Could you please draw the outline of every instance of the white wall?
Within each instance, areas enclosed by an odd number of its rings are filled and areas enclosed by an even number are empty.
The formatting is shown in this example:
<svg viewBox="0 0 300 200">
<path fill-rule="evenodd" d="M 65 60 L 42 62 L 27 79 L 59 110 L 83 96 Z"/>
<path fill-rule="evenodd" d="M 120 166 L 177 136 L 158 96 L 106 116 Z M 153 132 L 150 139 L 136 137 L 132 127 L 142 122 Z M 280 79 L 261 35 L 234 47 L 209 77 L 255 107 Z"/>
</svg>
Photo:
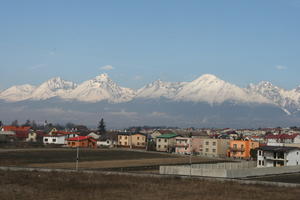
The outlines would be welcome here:
<svg viewBox="0 0 300 200">
<path fill-rule="evenodd" d="M 300 150 L 292 150 L 294 151 L 290 151 L 286 156 L 288 163 L 287 161 L 287 166 L 291 166 L 300 165 Z"/>
</svg>

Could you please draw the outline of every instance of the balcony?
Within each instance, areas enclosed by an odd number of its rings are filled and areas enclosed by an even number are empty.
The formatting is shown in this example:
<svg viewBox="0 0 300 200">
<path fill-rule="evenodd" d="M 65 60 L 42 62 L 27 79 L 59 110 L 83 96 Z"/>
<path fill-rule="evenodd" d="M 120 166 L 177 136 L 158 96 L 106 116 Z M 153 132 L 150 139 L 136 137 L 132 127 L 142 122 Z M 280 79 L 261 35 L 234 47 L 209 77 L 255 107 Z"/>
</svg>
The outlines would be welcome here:
<svg viewBox="0 0 300 200">
<path fill-rule="evenodd" d="M 277 161 L 283 161 L 286 159 L 283 157 L 275 157 L 271 156 L 273 157 L 269 156 L 265 156 L 264 159 L 268 160 Z"/>
<path fill-rule="evenodd" d="M 240 148 L 242 147 L 238 148 L 234 148 L 230 147 L 229 150 L 232 152 L 244 152 L 245 150 L 245 148 Z"/>
<path fill-rule="evenodd" d="M 180 143 L 176 143 L 175 146 L 178 147 L 189 147 L 189 144 Z"/>
</svg>

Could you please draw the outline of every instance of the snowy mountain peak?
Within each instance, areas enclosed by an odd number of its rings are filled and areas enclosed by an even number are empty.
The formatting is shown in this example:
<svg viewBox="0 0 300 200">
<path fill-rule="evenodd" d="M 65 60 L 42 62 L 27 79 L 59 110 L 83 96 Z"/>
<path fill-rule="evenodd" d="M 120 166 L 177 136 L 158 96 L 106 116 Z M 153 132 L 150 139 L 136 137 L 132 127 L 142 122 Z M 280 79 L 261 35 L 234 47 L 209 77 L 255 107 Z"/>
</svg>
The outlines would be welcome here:
<svg viewBox="0 0 300 200">
<path fill-rule="evenodd" d="M 132 99 L 135 95 L 135 91 L 131 89 L 118 86 L 119 85 L 112 80 L 111 80 L 107 74 L 102 74 L 91 80 L 88 80 L 79 85 L 76 89 L 73 90 L 67 98 L 70 99 L 75 99 L 80 101 L 95 102 L 105 100 L 116 103 L 118 102 L 122 102 L 132 100 Z"/>
<path fill-rule="evenodd" d="M 63 80 L 61 77 L 56 77 L 52 78 L 48 80 L 39 86 L 39 88 L 43 88 L 46 89 L 46 88 L 51 90 L 68 89 L 66 90 L 70 89 L 74 89 L 76 86 L 76 84 L 72 82 Z"/>
<path fill-rule="evenodd" d="M 218 79 L 218 80 L 220 79 L 216 76 L 212 74 L 204 74 L 197 79 L 195 80 L 213 80 Z"/>
<path fill-rule="evenodd" d="M 35 89 L 37 87 L 27 84 L 23 84 L 25 85 L 13 86 L 5 90 L 0 93 L 0 99 L 4 99 L 8 101 L 20 101 L 28 99 L 29 97 Z"/>
<path fill-rule="evenodd" d="M 137 93 L 137 98 L 158 98 L 163 97 L 171 99 L 173 99 L 175 96 L 185 83 L 185 82 L 179 83 L 181 82 L 174 83 L 168 82 L 164 82 L 160 80 L 157 80 L 153 82 L 138 90 Z"/>
<path fill-rule="evenodd" d="M 110 80 L 109 76 L 107 75 L 109 74 L 104 73 L 102 74 L 101 74 L 95 77 L 94 80 L 100 81 L 103 82 Z"/>
</svg>

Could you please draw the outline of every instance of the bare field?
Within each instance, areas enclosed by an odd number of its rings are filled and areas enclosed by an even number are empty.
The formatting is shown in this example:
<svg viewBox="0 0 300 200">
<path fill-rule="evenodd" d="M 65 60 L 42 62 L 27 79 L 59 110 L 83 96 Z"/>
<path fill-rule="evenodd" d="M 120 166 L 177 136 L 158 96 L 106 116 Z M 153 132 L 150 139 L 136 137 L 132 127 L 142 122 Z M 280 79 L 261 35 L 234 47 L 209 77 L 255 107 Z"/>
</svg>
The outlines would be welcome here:
<svg viewBox="0 0 300 200">
<path fill-rule="evenodd" d="M 132 168 L 142 170 L 153 170 L 157 172 L 159 165 L 166 164 L 180 164 L 189 163 L 189 157 L 163 153 L 138 151 L 120 150 L 117 149 L 113 150 L 105 150 L 97 149 L 93 150 L 89 149 L 81 149 L 79 155 L 80 159 L 79 166 L 82 169 L 111 169 L 113 170 L 117 168 Z M 0 166 L 12 166 L 33 167 L 56 168 L 60 168 L 71 169 L 75 167 L 76 153 L 76 149 L 27 149 L 23 150 L 14 150 L 0 151 Z M 211 159 L 200 157 L 192 157 L 192 163 L 215 162 L 219 161 L 216 159 Z M 150 168 L 145 169 L 146 165 Z"/>
<path fill-rule="evenodd" d="M 81 173 L 41 172 L 22 172 L 0 171 L 0 200 L 16 200 L 20 199 L 25 200 L 94 200 L 100 199 L 103 200 L 154 200 L 199 200 L 197 199 L 206 200 L 250 200 L 254 199 L 259 200 L 294 200 L 299 199 L 300 193 L 300 188 L 288 188 L 271 186 L 251 185 L 245 185 L 232 182 L 228 182 L 224 183 L 216 181 L 198 180 L 187 180 L 172 178 L 159 178 L 139 177 L 112 175 L 88 174 Z"/>
</svg>

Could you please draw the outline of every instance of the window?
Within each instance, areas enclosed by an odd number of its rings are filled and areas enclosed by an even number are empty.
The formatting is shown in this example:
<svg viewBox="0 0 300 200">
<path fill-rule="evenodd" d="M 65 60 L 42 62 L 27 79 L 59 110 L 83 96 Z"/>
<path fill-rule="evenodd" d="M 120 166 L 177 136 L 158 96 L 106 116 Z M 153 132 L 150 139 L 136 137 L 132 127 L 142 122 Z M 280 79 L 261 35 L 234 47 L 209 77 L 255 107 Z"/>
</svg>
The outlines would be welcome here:
<svg viewBox="0 0 300 200">
<path fill-rule="evenodd" d="M 213 142 L 213 146 L 216 146 L 216 142 Z"/>
<path fill-rule="evenodd" d="M 137 141 L 137 145 L 140 145 L 139 141 L 138 143 Z"/>
<path fill-rule="evenodd" d="M 166 144 L 165 146 L 164 144 L 164 148 L 167 148 Z"/>
<path fill-rule="evenodd" d="M 207 148 L 206 147 L 205 152 L 208 152 L 210 150 Z"/>
<path fill-rule="evenodd" d="M 241 155 L 243 155 L 243 153 L 245 152 L 241 151 Z"/>
<path fill-rule="evenodd" d="M 125 145 L 127 145 L 127 142 L 125 142 Z"/>
<path fill-rule="evenodd" d="M 233 148 L 236 149 L 237 149 L 237 144 L 233 144 Z"/>
<path fill-rule="evenodd" d="M 258 151 L 259 156 L 263 155 L 262 154 L 262 151 Z"/>
<path fill-rule="evenodd" d="M 167 142 L 167 139 L 165 139 L 164 142 Z"/>
<path fill-rule="evenodd" d="M 245 148 L 244 147 L 243 143 L 241 146 L 241 149 Z"/>
<path fill-rule="evenodd" d="M 56 142 L 56 139 L 52 138 L 54 139 L 51 141 Z"/>
<path fill-rule="evenodd" d="M 109 140 L 108 139 L 106 143 L 109 144 Z"/>
<path fill-rule="evenodd" d="M 262 161 L 262 165 L 264 165 L 264 161 Z"/>
<path fill-rule="evenodd" d="M 139 137 L 137 137 L 137 140 L 139 140 Z"/>
<path fill-rule="evenodd" d="M 43 140 L 47 142 L 48 140 L 48 138 L 46 138 Z"/>
<path fill-rule="evenodd" d="M 75 145 L 75 142 L 72 142 L 72 145 Z"/>
<path fill-rule="evenodd" d="M 216 149 L 212 149 L 212 150 L 215 154 L 216 150 Z"/>
<path fill-rule="evenodd" d="M 160 142 L 161 142 L 161 139 L 157 140 Z"/>
<path fill-rule="evenodd" d="M 160 146 L 162 145 L 158 145 L 158 148 L 162 147 Z"/>
<path fill-rule="evenodd" d="M 260 159 L 259 161 L 259 165 L 261 165 L 262 164 Z"/>
<path fill-rule="evenodd" d="M 206 141 L 206 145 L 209 145 L 209 143 L 210 142 Z"/>
<path fill-rule="evenodd" d="M 127 139 L 127 136 L 125 136 L 125 139 Z"/>
</svg>

